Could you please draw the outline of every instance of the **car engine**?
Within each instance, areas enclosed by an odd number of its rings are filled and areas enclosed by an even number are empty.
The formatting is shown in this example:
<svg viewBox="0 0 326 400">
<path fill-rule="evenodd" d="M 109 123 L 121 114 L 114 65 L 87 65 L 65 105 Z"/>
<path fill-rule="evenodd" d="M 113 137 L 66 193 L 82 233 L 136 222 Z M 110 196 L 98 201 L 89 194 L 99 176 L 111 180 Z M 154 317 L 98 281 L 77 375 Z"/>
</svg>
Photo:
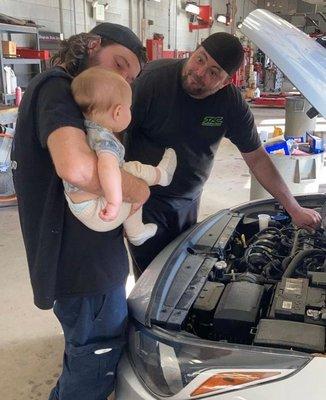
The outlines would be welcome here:
<svg viewBox="0 0 326 400">
<path fill-rule="evenodd" d="M 214 264 L 190 309 L 183 324 L 183 330 L 206 339 L 234 343 L 283 348 L 316 353 L 325 353 L 326 307 L 326 233 L 323 227 L 313 232 L 296 228 L 285 213 L 274 213 L 267 229 L 259 230 L 257 216 L 235 216 L 238 222 L 233 224 L 226 237 L 215 243 L 208 256 L 214 259 Z M 192 254 L 199 253 L 198 247 L 187 249 Z"/>
</svg>

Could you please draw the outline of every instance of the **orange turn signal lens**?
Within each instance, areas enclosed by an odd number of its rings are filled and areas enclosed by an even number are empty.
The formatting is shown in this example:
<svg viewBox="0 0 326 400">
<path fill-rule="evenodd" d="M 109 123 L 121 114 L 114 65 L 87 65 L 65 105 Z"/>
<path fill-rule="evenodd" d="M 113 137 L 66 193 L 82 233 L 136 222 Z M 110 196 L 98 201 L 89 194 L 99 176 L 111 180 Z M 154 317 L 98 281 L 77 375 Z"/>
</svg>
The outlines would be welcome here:
<svg viewBox="0 0 326 400">
<path fill-rule="evenodd" d="M 239 385 L 242 385 L 273 377 L 282 374 L 278 371 L 261 372 L 257 371 L 251 371 L 239 372 L 231 371 L 229 372 L 222 372 L 214 375 L 201 384 L 196 390 L 191 393 L 191 397 L 209 393 L 215 391 L 228 388 L 232 388 Z"/>
</svg>

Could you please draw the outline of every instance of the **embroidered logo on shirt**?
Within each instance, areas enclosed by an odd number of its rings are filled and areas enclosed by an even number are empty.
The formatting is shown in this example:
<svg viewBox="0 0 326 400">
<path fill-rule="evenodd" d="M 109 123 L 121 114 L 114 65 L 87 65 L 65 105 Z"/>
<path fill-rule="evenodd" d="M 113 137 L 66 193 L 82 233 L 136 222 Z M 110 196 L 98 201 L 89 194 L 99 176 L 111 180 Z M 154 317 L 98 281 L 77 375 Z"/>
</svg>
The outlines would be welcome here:
<svg viewBox="0 0 326 400">
<path fill-rule="evenodd" d="M 223 123 L 223 117 L 217 117 L 209 116 L 205 116 L 201 124 L 202 126 L 213 127 L 220 127 Z"/>
</svg>

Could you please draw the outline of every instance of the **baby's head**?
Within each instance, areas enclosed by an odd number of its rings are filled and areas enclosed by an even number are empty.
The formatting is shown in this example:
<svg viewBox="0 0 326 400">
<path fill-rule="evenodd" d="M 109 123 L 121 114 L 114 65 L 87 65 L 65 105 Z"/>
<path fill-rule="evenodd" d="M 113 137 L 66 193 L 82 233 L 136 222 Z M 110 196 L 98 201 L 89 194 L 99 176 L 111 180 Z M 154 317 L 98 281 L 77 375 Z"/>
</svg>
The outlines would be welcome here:
<svg viewBox="0 0 326 400">
<path fill-rule="evenodd" d="M 96 66 L 87 69 L 74 78 L 71 86 L 74 99 L 81 109 L 86 118 L 99 124 L 106 128 L 115 132 L 119 132 L 127 128 L 130 122 L 131 118 L 130 108 L 132 95 L 130 85 L 118 74 L 105 68 Z"/>
</svg>

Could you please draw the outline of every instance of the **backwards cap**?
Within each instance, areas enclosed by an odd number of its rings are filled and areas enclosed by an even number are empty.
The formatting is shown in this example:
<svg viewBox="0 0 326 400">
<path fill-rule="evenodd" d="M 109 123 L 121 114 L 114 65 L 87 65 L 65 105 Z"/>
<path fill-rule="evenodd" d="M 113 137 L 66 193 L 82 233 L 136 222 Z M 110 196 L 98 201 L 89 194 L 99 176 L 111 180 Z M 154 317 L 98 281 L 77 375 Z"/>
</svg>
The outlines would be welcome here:
<svg viewBox="0 0 326 400">
<path fill-rule="evenodd" d="M 244 55 L 243 48 L 238 38 L 230 34 L 223 32 L 219 32 L 211 35 L 207 38 L 201 44 L 210 56 L 231 76 L 241 65 L 243 61 Z"/>
<path fill-rule="evenodd" d="M 144 61 L 144 48 L 139 38 L 128 28 L 122 25 L 105 22 L 98 25 L 93 28 L 90 33 L 96 34 L 105 39 L 112 40 L 112 41 L 125 47 L 132 51 L 137 57 L 141 66 L 143 65 Z"/>
</svg>

